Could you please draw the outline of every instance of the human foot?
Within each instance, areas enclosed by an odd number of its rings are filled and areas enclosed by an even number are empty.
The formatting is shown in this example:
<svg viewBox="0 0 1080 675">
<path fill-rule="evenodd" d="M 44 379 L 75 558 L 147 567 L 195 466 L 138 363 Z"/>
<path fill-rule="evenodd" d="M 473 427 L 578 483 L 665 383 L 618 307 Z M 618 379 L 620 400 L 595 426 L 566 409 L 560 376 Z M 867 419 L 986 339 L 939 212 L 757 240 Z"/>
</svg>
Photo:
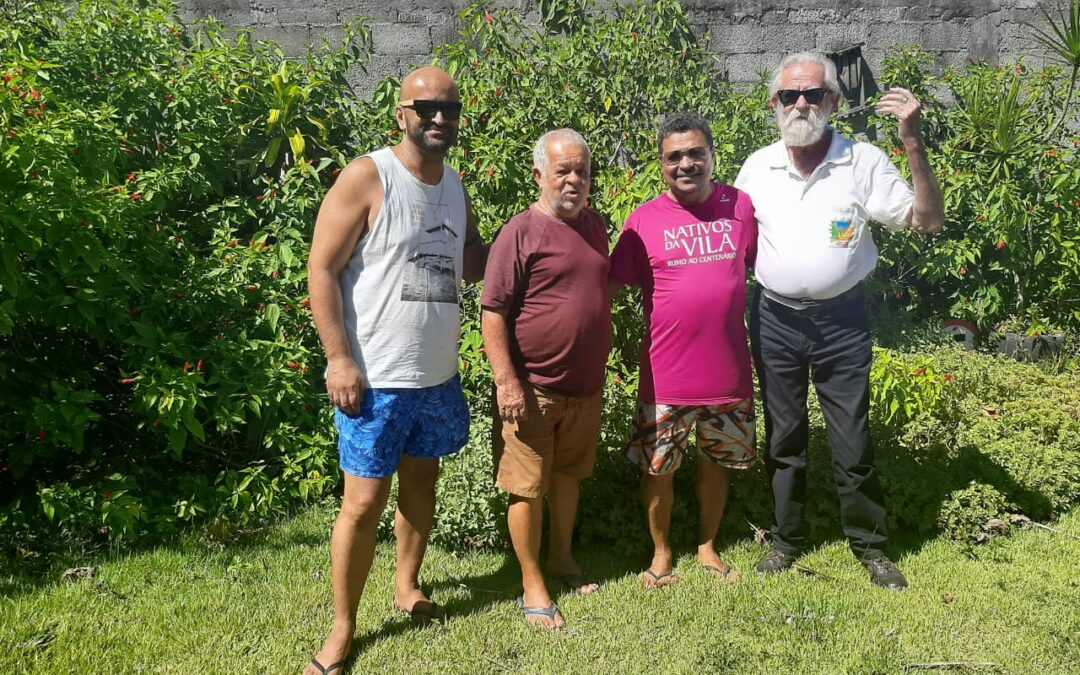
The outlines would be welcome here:
<svg viewBox="0 0 1080 675">
<path fill-rule="evenodd" d="M 568 561 L 556 563 L 549 562 L 548 566 L 547 575 L 551 580 L 572 589 L 582 596 L 587 596 L 599 590 L 600 584 L 586 576 L 581 568 L 571 557 Z"/>
<path fill-rule="evenodd" d="M 724 581 L 733 582 L 740 579 L 740 574 L 735 569 L 723 562 L 711 546 L 705 549 L 699 549 L 697 559 L 704 569 L 710 574 L 718 577 Z"/>
<path fill-rule="evenodd" d="M 434 621 L 443 622 L 446 618 L 446 611 L 441 605 L 428 599 L 420 589 L 415 587 L 411 587 L 397 590 L 395 594 L 394 605 L 397 610 L 409 615 L 410 619 L 419 625 L 427 625 Z"/>
<path fill-rule="evenodd" d="M 646 590 L 655 590 L 681 581 L 681 577 L 677 575 L 671 570 L 659 573 L 655 572 L 651 569 L 646 569 L 640 576 L 641 583 Z"/>
<path fill-rule="evenodd" d="M 549 630 L 559 630 L 565 626 L 565 621 L 555 602 L 550 602 L 546 605 L 527 605 L 524 595 L 517 597 L 517 605 L 523 612 L 524 618 L 530 625 Z"/>
<path fill-rule="evenodd" d="M 335 625 L 322 648 L 313 658 L 304 671 L 304 675 L 340 675 L 349 656 L 355 626 L 351 624 Z"/>
</svg>

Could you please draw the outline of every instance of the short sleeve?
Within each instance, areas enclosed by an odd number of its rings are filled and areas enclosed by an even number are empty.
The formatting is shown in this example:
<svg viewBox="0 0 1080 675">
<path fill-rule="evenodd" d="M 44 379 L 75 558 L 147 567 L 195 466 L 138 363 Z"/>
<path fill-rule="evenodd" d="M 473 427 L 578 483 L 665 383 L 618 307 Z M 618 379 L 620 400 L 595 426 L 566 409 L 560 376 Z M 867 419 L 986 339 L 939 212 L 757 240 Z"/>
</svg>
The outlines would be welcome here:
<svg viewBox="0 0 1080 675">
<path fill-rule="evenodd" d="M 611 264 L 610 279 L 625 285 L 641 287 L 643 283 L 643 270 L 648 261 L 644 244 L 631 218 L 627 223 L 611 255 Z"/>
<path fill-rule="evenodd" d="M 523 295 L 526 275 L 527 252 L 524 251 L 523 232 L 519 219 L 515 218 L 506 224 L 500 231 L 491 245 L 485 270 L 483 293 L 481 299 L 481 307 L 503 314 L 508 312 L 516 305 L 516 299 Z"/>
<path fill-rule="evenodd" d="M 748 179 L 748 174 L 747 167 L 750 161 L 748 158 L 740 168 L 739 172 L 733 184 L 734 187 L 745 192 Z"/>
<path fill-rule="evenodd" d="M 743 224 L 746 241 L 746 248 L 745 261 L 747 267 L 754 267 L 756 261 L 758 234 L 758 228 L 755 209 L 752 200 L 748 194 L 740 191 L 738 195 L 737 211 L 738 217 Z"/>
<path fill-rule="evenodd" d="M 896 231 L 904 229 L 910 222 L 910 216 L 914 201 L 914 190 L 903 178 L 898 170 L 880 149 L 873 148 L 873 168 L 869 173 L 865 206 L 870 218 L 883 224 L 890 229 Z"/>
</svg>

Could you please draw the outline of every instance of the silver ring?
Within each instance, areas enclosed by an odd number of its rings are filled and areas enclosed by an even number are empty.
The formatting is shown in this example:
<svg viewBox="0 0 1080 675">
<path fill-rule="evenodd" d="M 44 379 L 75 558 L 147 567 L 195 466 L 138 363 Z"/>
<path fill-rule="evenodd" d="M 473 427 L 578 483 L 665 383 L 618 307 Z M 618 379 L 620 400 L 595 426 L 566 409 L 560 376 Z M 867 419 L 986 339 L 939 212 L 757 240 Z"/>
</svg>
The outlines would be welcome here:
<svg viewBox="0 0 1080 675">
<path fill-rule="evenodd" d="M 902 96 L 901 98 L 901 102 L 903 103 L 907 103 L 908 102 L 908 98 L 906 96 Z"/>
</svg>

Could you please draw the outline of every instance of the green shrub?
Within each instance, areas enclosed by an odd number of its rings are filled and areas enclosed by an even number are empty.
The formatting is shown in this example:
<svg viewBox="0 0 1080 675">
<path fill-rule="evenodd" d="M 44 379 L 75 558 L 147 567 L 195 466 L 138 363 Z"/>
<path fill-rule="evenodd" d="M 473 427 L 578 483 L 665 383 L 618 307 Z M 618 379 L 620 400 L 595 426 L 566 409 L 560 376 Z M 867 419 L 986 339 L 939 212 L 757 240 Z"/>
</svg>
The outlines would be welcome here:
<svg viewBox="0 0 1080 675">
<path fill-rule="evenodd" d="M 886 59 L 880 80 L 884 86 L 909 86 L 924 102 L 931 163 L 944 191 L 946 220 L 943 231 L 930 240 L 916 233 L 893 235 L 882 231 L 875 238 L 880 245 L 881 263 L 873 284 L 876 296 L 889 308 L 916 312 L 919 316 L 956 317 L 975 322 L 984 333 L 1016 314 L 1025 328 L 1046 323 L 1080 331 L 1080 299 L 1074 290 L 1080 287 L 1080 171 L 1077 167 L 1077 110 L 1071 88 L 1063 87 L 1061 69 L 1031 70 L 1023 62 L 995 67 L 975 63 L 962 71 L 950 67 L 941 77 L 930 74 L 935 58 L 915 47 L 899 50 Z M 888 148 L 897 123 L 893 119 L 875 118 L 876 132 L 906 173 L 908 160 L 899 146 Z M 955 105 L 944 107 L 942 98 L 955 99 Z"/>
<path fill-rule="evenodd" d="M 357 103 L 344 80 L 345 71 L 366 57 L 367 32 L 361 22 L 349 27 L 346 46 L 289 63 L 275 45 L 252 42 L 244 33 L 232 39 L 213 23 L 186 33 L 167 3 L 100 0 L 72 7 L 64 2 L 37 3 L 31 13 L 0 20 L 0 219 L 0 354 L 11 367 L 0 370 L 0 490 L 5 500 L 0 526 L 28 532 L 102 533 L 112 538 L 157 537 L 182 524 L 216 519 L 244 527 L 329 490 L 337 483 L 330 419 L 320 392 L 320 354 L 307 308 L 305 263 L 310 229 L 327 184 L 354 142 L 366 148 L 382 143 L 390 124 L 378 101 Z"/>
<path fill-rule="evenodd" d="M 972 481 L 968 487 L 952 492 L 946 502 L 942 504 L 937 522 L 941 529 L 949 533 L 955 539 L 971 542 L 977 541 L 991 519 L 1005 519 L 1013 507 L 1001 492 L 992 486 Z"/>
</svg>

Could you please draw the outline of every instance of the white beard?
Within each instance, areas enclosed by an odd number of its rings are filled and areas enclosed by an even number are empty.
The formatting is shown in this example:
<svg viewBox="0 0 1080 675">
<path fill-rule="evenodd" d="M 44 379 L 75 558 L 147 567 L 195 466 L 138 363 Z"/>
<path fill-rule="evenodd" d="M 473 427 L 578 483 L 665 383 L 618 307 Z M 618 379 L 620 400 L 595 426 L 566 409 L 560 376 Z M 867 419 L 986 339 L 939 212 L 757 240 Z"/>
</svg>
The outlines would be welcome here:
<svg viewBox="0 0 1080 675">
<path fill-rule="evenodd" d="M 831 110 L 822 110 L 818 113 L 811 107 L 807 112 L 807 117 L 802 117 L 798 111 L 793 109 L 785 119 L 782 108 L 778 106 L 775 113 L 776 121 L 781 133 L 781 137 L 787 146 L 802 147 L 812 145 L 821 139 L 827 127 L 829 117 Z"/>
</svg>

